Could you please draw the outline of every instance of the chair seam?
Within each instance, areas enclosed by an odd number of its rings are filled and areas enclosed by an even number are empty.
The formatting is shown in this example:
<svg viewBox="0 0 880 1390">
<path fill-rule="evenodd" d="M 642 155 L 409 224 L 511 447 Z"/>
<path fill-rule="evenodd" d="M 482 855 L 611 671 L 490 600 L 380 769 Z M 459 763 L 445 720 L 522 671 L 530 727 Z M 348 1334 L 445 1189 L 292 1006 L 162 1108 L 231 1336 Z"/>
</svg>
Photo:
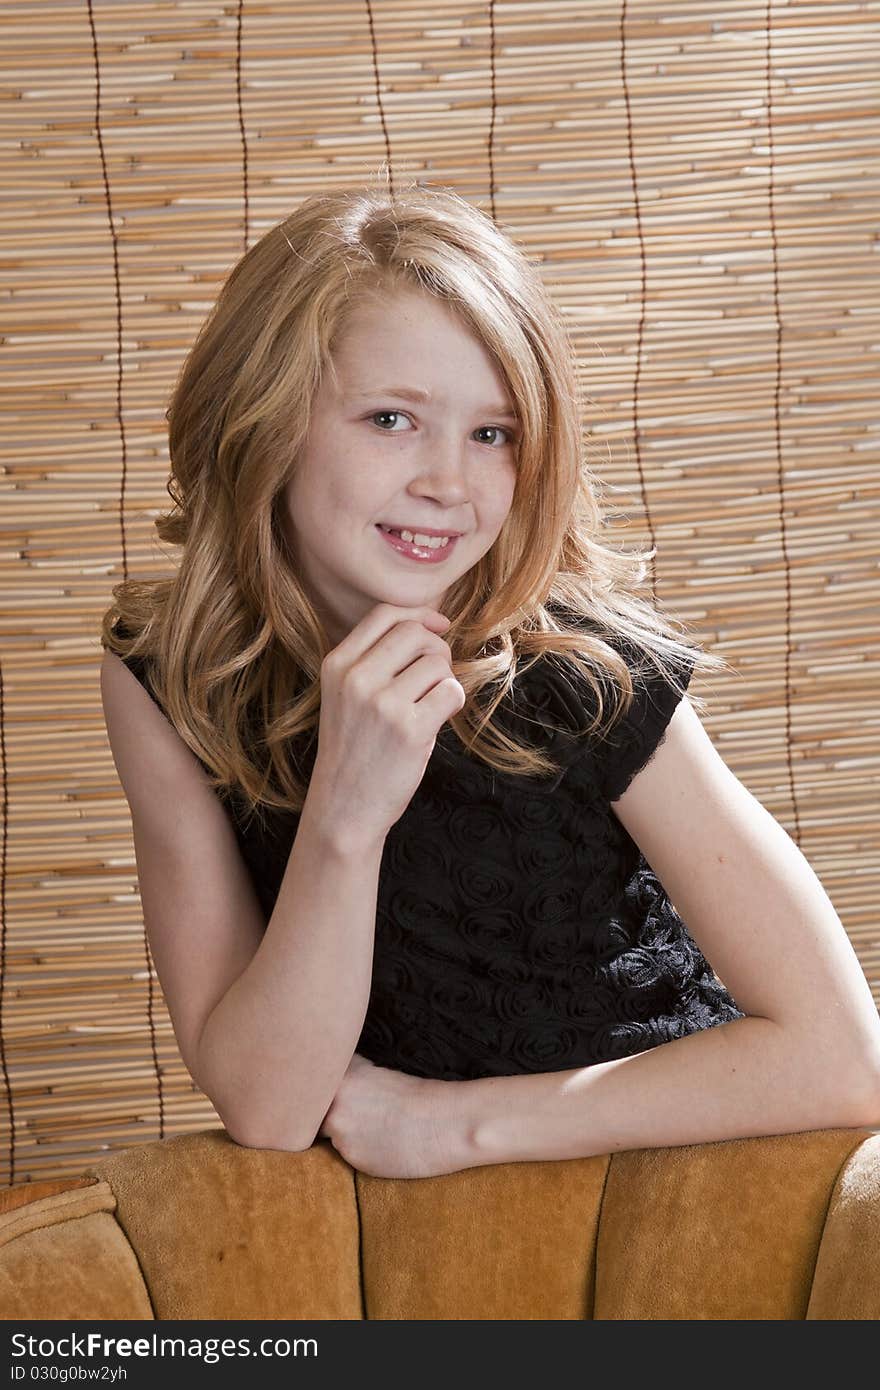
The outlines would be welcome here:
<svg viewBox="0 0 880 1390">
<path fill-rule="evenodd" d="M 114 1214 L 116 1206 L 116 1199 L 109 1184 L 103 1179 L 101 1183 L 106 1189 L 106 1193 L 97 1193 L 98 1183 L 88 1188 L 79 1188 L 43 1197 L 14 1209 L 0 1218 L 0 1247 L 36 1229 L 46 1229 L 63 1222 L 82 1218 L 103 1211 Z M 49 1219 L 34 1221 L 35 1216 Z"/>
<path fill-rule="evenodd" d="M 830 1212 L 835 1198 L 839 1191 L 843 1174 L 846 1167 L 868 1138 L 873 1137 L 873 1131 L 866 1130 L 852 1147 L 842 1158 L 837 1172 L 830 1186 L 817 1241 L 815 1253 L 809 1278 L 809 1288 L 802 1319 L 806 1320 L 814 1290 L 815 1277 Z"/>
<path fill-rule="evenodd" d="M 589 1311 L 591 1320 L 595 1320 L 595 1311 L 599 1272 L 599 1248 L 606 1190 L 614 1156 L 613 1152 L 608 1157 L 597 1210 L 596 1234 L 593 1257 L 593 1293 L 592 1306 Z"/>
<path fill-rule="evenodd" d="M 362 1320 L 367 1320 L 365 1284 L 363 1254 L 363 1230 L 359 1188 L 359 1175 L 357 1169 L 352 1169 L 354 1181 L 354 1194 L 357 1219 L 358 1241 L 358 1268 L 361 1314 Z"/>
</svg>

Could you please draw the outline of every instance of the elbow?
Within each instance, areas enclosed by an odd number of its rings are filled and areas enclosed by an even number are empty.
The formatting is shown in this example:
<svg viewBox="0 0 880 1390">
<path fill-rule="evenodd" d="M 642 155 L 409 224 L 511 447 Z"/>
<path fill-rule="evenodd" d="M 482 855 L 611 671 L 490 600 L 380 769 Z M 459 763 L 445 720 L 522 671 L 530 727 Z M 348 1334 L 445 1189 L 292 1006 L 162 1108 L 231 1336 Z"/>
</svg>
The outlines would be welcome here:
<svg viewBox="0 0 880 1390">
<path fill-rule="evenodd" d="M 788 1036 L 794 1050 L 789 1056 L 796 1056 L 797 1092 L 800 1102 L 805 1103 L 808 1097 L 816 1115 L 815 1128 L 880 1128 L 880 1029 L 876 1038 L 848 1040 L 844 1045 L 839 1036 L 822 1039 Z"/>
<path fill-rule="evenodd" d="M 861 1086 L 850 1092 L 850 1125 L 875 1129 L 880 1128 L 880 1073 L 872 1071 L 867 1078 L 863 1078 Z"/>
<path fill-rule="evenodd" d="M 247 1148 L 293 1152 L 301 1152 L 311 1148 L 316 1141 L 316 1131 L 312 1128 L 304 1129 L 300 1126 L 291 1125 L 280 1128 L 260 1121 L 259 1117 L 251 1114 L 245 1115 L 221 1112 L 215 1103 L 215 1108 L 230 1139 L 238 1146 Z"/>
<path fill-rule="evenodd" d="M 858 1124 L 873 1129 L 880 1129 L 880 1077 L 876 1077 L 868 1095 L 867 1101 L 863 1102 L 863 1106 Z"/>
<path fill-rule="evenodd" d="M 240 1104 L 241 1096 L 233 1098 L 226 1094 L 221 1094 L 218 1087 L 209 1082 L 210 1088 L 192 1072 L 195 1081 L 210 1101 L 229 1139 L 239 1147 L 300 1152 L 312 1147 L 316 1140 L 318 1125 L 312 1128 L 304 1128 L 300 1125 L 279 1126 L 266 1122 L 266 1117 L 254 1112 L 254 1106 L 248 1108 Z"/>
<path fill-rule="evenodd" d="M 232 1142 L 241 1147 L 268 1150 L 276 1150 L 290 1152 L 302 1152 L 312 1147 L 316 1141 L 316 1135 L 303 1135 L 295 1133 L 285 1134 L 271 1134 L 243 1126 L 231 1126 L 225 1119 L 223 1122 L 225 1130 Z"/>
<path fill-rule="evenodd" d="M 291 1126 L 280 1132 L 261 1122 L 259 1117 L 251 1113 L 244 1113 L 237 1107 L 233 1107 L 223 1101 L 216 1094 L 211 1094 L 202 1085 L 202 1090 L 211 1102 L 229 1139 L 239 1147 L 259 1149 L 270 1149 L 299 1152 L 311 1147 L 315 1141 L 316 1133 Z"/>
<path fill-rule="evenodd" d="M 302 1141 L 295 1133 L 290 1136 L 258 1136 L 249 1132 L 241 1133 L 237 1130 L 231 1130 L 224 1122 L 224 1128 L 232 1142 L 240 1148 L 273 1148 L 289 1154 L 301 1154 L 314 1144 L 314 1138 Z"/>
</svg>

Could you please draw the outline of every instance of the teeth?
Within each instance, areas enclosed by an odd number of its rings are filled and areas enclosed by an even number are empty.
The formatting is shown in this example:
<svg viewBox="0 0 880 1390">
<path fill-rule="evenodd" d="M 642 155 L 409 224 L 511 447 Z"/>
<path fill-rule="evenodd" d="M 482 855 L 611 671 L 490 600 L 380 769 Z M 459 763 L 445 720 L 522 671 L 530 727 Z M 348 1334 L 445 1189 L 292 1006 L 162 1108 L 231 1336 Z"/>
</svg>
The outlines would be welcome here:
<svg viewBox="0 0 880 1390">
<path fill-rule="evenodd" d="M 421 533 L 413 533 L 407 530 L 401 530 L 399 533 L 404 540 L 415 544 L 424 548 L 439 548 L 447 545 L 450 537 L 430 537 Z"/>
</svg>

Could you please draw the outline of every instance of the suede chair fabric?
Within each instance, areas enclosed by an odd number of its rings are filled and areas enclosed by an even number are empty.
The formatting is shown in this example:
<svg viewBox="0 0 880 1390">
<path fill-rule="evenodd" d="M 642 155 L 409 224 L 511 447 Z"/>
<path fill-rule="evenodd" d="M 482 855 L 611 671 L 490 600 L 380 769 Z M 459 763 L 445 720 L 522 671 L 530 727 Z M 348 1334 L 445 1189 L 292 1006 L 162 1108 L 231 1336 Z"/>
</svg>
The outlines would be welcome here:
<svg viewBox="0 0 880 1390">
<path fill-rule="evenodd" d="M 140 1320 L 153 1318 L 149 1294 L 140 1271 L 137 1256 L 114 1217 L 116 1200 L 108 1182 L 95 1177 L 48 1183 L 37 1182 L 6 1190 L 0 1199 L 0 1316 L 5 1320 Z"/>
<path fill-rule="evenodd" d="M 491 1165 L 426 1179 L 399 1181 L 357 1175 L 361 1220 L 364 1299 L 369 1319 L 470 1320 L 586 1319 L 592 1315 L 596 1239 L 609 1156 L 585 1159 Z"/>
<path fill-rule="evenodd" d="M 807 1319 L 838 1320 L 849 1319 L 880 1320 L 880 1135 L 875 1135 L 854 1148 L 842 1169 L 832 1193 L 816 1266 L 807 1314 Z"/>
<path fill-rule="evenodd" d="M 576 1319 L 874 1319 L 880 1316 L 880 1137 L 867 1129 L 837 1129 L 557 1161 L 493 1165 L 420 1180 L 381 1179 L 353 1171 L 325 1139 L 304 1152 L 246 1149 L 219 1128 L 137 1146 L 103 1157 L 78 1178 L 23 1184 L 0 1193 L 0 1315 L 4 1320 L 187 1319 L 444 1319 L 481 1320 Z"/>
<path fill-rule="evenodd" d="M 222 1128 L 173 1138 L 126 1149 L 98 1162 L 86 1172 L 107 1179 L 117 1200 L 116 1218 L 139 1259 L 157 1319 L 361 1319 L 362 1309 L 359 1267 L 359 1227 L 353 1171 L 327 1140 L 301 1152 L 239 1147 Z"/>
<path fill-rule="evenodd" d="M 598 1253 L 599 1279 L 593 1316 L 600 1319 L 805 1319 L 833 1180 L 860 1141 L 856 1133 L 845 1129 L 746 1139 L 740 1141 L 621 1153 L 614 1158 L 604 1200 Z"/>
</svg>

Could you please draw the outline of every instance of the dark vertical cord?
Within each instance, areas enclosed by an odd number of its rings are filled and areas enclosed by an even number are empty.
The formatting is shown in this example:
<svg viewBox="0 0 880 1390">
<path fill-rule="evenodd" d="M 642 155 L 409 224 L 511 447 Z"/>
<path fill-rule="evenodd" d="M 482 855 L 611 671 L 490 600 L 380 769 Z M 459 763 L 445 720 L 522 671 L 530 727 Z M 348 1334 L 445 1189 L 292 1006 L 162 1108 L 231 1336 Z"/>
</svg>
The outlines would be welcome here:
<svg viewBox="0 0 880 1390">
<path fill-rule="evenodd" d="M 497 216 L 495 199 L 496 181 L 494 162 L 494 142 L 497 105 L 496 80 L 496 42 L 495 19 L 495 0 L 490 0 L 489 9 L 490 33 L 490 90 L 491 100 L 490 123 L 488 142 L 488 152 L 490 195 L 492 215 L 493 221 L 497 222 Z"/>
<path fill-rule="evenodd" d="M 390 195 L 394 198 L 394 191 L 390 141 L 382 101 L 377 46 L 372 8 L 370 0 L 365 0 L 367 12 L 371 42 L 376 97 L 383 134 L 386 152 L 386 164 Z"/>
<path fill-rule="evenodd" d="M 117 342 L 116 413 L 120 435 L 122 468 L 119 501 L 120 538 L 123 579 L 128 580 L 128 567 L 125 528 L 125 494 L 127 478 L 127 447 L 122 405 L 122 303 L 118 245 L 113 219 L 112 199 L 102 132 L 100 61 L 92 0 L 87 0 L 88 13 L 92 39 L 95 82 L 95 130 L 101 164 L 112 250 L 116 306 Z M 156 1080 L 159 1108 L 159 1139 L 165 1138 L 164 1089 L 158 1055 L 155 1016 L 155 998 L 154 973 L 145 926 L 143 944 L 148 986 L 147 1007 L 151 1049 Z"/>
<path fill-rule="evenodd" d="M 92 38 L 95 84 L 95 130 L 101 166 L 113 261 L 116 319 L 117 364 L 116 385 L 116 413 L 120 436 L 121 456 L 121 480 L 118 506 L 120 547 L 123 579 L 127 581 L 129 577 L 125 525 L 125 496 L 127 481 L 127 444 L 122 407 L 123 368 L 122 363 L 122 305 L 118 242 L 114 225 L 112 200 L 101 123 L 101 90 L 100 63 L 92 0 L 87 0 L 87 5 Z"/>
<path fill-rule="evenodd" d="M 785 747 L 790 801 L 794 820 L 794 841 L 800 845 L 801 834 L 792 758 L 791 665 L 793 607 L 790 556 L 788 547 L 784 472 L 782 455 L 780 402 L 782 369 L 782 336 L 779 283 L 778 235 L 775 206 L 775 180 L 774 135 L 772 113 L 772 0 L 768 0 L 765 13 L 766 52 L 765 79 L 768 145 L 768 173 L 769 215 L 775 334 L 774 425 L 777 468 L 777 499 L 785 584 L 785 652 L 784 681 L 785 703 Z"/>
<path fill-rule="evenodd" d="M 243 113 L 241 72 L 242 66 L 242 29 L 244 0 L 238 0 L 235 61 L 237 110 L 242 152 L 243 202 L 243 250 L 247 252 L 249 232 L 249 182 L 248 149 Z"/>
<path fill-rule="evenodd" d="M 6 976 L 6 933 L 7 921 L 6 898 L 8 830 L 8 770 L 5 739 L 5 694 L 2 668 L 0 664 L 0 763 L 3 781 L 2 820 L 2 843 L 0 847 L 0 1055 L 6 1104 L 10 1124 L 8 1148 L 9 1186 L 13 1185 L 15 1179 L 16 1141 L 15 1104 L 9 1077 L 5 1048 L 5 1027 L 3 1015 L 4 991 Z"/>
<path fill-rule="evenodd" d="M 640 263 L 640 311 L 637 334 L 636 368 L 633 391 L 634 449 L 644 512 L 650 536 L 651 548 L 656 550 L 656 536 L 650 508 L 642 460 L 639 416 L 640 386 L 646 313 L 646 255 L 641 213 L 638 178 L 635 161 L 632 113 L 626 66 L 627 40 L 626 32 L 627 0 L 622 0 L 620 23 L 620 62 L 622 85 L 626 109 L 627 135 L 633 205 L 637 228 Z M 652 600 L 656 607 L 656 554 L 651 563 Z"/>
</svg>

